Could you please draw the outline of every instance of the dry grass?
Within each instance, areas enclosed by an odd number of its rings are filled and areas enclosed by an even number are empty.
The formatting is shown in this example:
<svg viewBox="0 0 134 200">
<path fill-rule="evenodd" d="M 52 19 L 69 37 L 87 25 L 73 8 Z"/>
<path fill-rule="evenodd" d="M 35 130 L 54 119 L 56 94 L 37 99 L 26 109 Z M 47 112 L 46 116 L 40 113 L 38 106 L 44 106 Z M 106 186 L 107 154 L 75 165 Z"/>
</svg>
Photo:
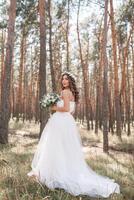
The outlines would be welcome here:
<svg viewBox="0 0 134 200">
<path fill-rule="evenodd" d="M 9 144 L 5 146 L 0 145 L 0 200 L 65 200 L 96 200 L 95 198 L 91 198 L 87 196 L 82 196 L 75 197 L 67 193 L 62 189 L 56 189 L 52 191 L 45 186 L 43 186 L 31 179 L 27 178 L 27 172 L 29 172 L 31 162 L 38 140 L 39 124 L 25 122 L 25 124 L 21 123 L 23 122 L 16 123 L 12 121 L 10 123 L 10 127 Z M 91 131 L 88 132 L 85 128 L 78 124 L 83 144 L 83 150 L 85 153 L 85 158 L 90 166 L 97 172 L 100 174 L 108 176 L 115 179 L 119 183 L 121 187 L 121 194 L 115 194 L 111 196 L 108 200 L 134 200 L 134 158 L 132 155 L 134 148 L 133 140 L 134 132 L 133 132 L 131 137 L 126 137 L 126 133 L 123 133 L 123 139 L 122 144 L 116 136 L 109 135 L 110 146 L 110 150 L 108 154 L 103 153 L 102 144 L 102 133 L 100 132 L 96 135 Z M 102 198 L 96 198 L 101 200 Z"/>
</svg>

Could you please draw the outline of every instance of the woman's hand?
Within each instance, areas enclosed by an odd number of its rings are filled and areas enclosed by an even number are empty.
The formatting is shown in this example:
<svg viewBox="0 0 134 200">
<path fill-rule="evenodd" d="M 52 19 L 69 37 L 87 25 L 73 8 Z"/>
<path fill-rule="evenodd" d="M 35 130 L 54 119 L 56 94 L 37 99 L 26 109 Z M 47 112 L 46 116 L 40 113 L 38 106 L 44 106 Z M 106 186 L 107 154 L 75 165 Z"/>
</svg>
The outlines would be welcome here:
<svg viewBox="0 0 134 200">
<path fill-rule="evenodd" d="M 73 111 L 71 113 L 73 116 L 75 112 Z"/>
<path fill-rule="evenodd" d="M 56 111 L 57 106 L 55 105 L 54 105 L 49 108 L 53 111 Z"/>
</svg>

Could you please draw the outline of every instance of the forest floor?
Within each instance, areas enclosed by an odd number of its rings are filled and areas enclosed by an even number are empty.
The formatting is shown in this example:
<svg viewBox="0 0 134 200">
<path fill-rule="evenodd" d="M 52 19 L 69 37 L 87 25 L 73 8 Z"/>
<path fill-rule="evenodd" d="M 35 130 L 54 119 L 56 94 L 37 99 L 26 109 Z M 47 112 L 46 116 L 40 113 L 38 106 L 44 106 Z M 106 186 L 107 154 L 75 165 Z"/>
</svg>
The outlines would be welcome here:
<svg viewBox="0 0 134 200">
<path fill-rule="evenodd" d="M 43 186 L 34 180 L 29 178 L 27 175 L 31 168 L 30 167 L 33 156 L 36 146 L 38 142 L 39 124 L 24 122 L 20 121 L 17 123 L 11 119 L 9 129 L 9 145 L 0 145 L 0 200 L 97 200 L 97 199 L 101 200 L 105 198 L 91 198 L 87 196 L 82 195 L 75 197 L 67 193 L 62 189 L 56 189 L 52 191 L 45 186 Z M 107 198 L 109 200 L 134 200 L 134 138 L 134 130 L 133 128 L 131 136 L 127 137 L 125 131 L 122 135 L 122 142 L 115 136 L 117 135 L 112 136 L 109 133 L 109 145 L 110 147 L 109 154 L 103 153 L 102 139 L 103 139 L 101 130 L 96 136 L 92 131 L 87 131 L 84 126 L 77 123 L 80 133 L 82 140 L 83 146 L 83 150 L 85 154 L 85 158 L 87 162 L 97 173 L 114 178 L 116 182 L 120 185 L 121 190 L 121 194 L 114 194 Z"/>
</svg>

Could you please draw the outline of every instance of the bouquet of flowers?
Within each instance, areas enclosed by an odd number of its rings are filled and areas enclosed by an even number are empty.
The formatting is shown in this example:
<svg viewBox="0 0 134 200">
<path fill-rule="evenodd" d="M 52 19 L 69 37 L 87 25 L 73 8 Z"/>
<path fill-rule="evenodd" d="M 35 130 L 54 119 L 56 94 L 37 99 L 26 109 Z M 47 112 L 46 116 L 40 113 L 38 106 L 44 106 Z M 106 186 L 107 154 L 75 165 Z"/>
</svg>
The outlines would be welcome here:
<svg viewBox="0 0 134 200">
<path fill-rule="evenodd" d="M 43 96 L 40 102 L 42 108 L 50 107 L 51 106 L 55 104 L 56 104 L 56 102 L 60 100 L 60 96 L 58 94 L 54 93 L 50 93 L 46 95 L 43 95 Z"/>
</svg>

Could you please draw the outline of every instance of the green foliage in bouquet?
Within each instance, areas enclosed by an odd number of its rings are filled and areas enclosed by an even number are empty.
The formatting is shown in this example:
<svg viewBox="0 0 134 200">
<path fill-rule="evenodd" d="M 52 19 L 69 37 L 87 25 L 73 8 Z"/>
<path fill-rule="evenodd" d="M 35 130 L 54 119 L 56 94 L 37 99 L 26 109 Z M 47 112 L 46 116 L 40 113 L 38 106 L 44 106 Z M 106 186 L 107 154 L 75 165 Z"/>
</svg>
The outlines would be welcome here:
<svg viewBox="0 0 134 200">
<path fill-rule="evenodd" d="M 43 96 L 40 102 L 41 106 L 41 108 L 46 108 L 51 106 L 55 104 L 56 104 L 56 102 L 60 100 L 60 96 L 58 94 L 54 93 L 50 93 L 46 95 L 43 95 Z"/>
</svg>

